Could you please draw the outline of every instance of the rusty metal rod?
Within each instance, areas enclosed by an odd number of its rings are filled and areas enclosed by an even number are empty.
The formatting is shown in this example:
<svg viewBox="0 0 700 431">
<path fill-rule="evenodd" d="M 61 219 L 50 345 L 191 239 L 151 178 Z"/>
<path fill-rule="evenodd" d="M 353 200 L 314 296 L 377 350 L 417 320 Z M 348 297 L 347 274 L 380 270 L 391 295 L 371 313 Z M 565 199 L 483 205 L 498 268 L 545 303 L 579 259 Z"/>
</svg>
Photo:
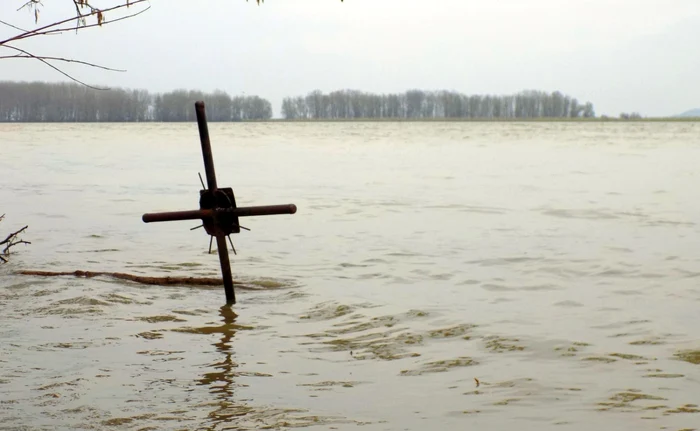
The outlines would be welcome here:
<svg viewBox="0 0 700 431">
<path fill-rule="evenodd" d="M 145 223 L 173 221 L 192 220 L 198 220 L 213 217 L 213 210 L 192 210 L 190 211 L 181 211 L 157 213 L 148 213 L 143 215 L 142 219 Z"/>
<path fill-rule="evenodd" d="M 216 236 L 217 246 L 225 292 L 226 300 L 227 304 L 235 304 L 236 302 L 230 263 L 225 236 Z"/>
<path fill-rule="evenodd" d="M 232 214 L 239 217 L 290 214 L 295 214 L 297 209 L 294 204 L 288 204 L 284 205 L 256 206 L 249 207 L 210 209 L 182 211 L 155 213 L 147 213 L 142 216 L 142 220 L 146 223 L 172 221 L 195 220 L 212 218 L 218 213 Z"/>
<path fill-rule="evenodd" d="M 208 189 L 214 192 L 217 190 L 217 183 L 210 140 L 206 118 L 205 105 L 203 101 L 197 101 L 195 105 L 196 114 L 205 169 L 207 181 Z"/>
<path fill-rule="evenodd" d="M 195 108 L 198 126 L 208 188 L 211 193 L 216 193 L 218 187 L 215 172 L 210 140 L 206 118 L 205 105 L 203 101 L 199 101 L 195 103 Z M 235 295 L 233 285 L 230 263 L 225 238 L 222 236 L 217 236 L 217 245 L 227 304 L 235 304 Z M 210 215 L 201 215 L 202 220 L 206 217 L 210 218 L 217 213 L 213 213 Z M 144 222 L 148 222 L 145 214 L 143 217 Z M 168 220 L 179 220 L 176 218 L 171 218 Z"/>
<path fill-rule="evenodd" d="M 217 210 L 223 212 L 230 213 L 238 217 L 257 216 L 288 214 L 295 214 L 298 208 L 293 204 L 286 204 L 284 205 L 276 205 L 260 206 L 242 207 Z"/>
</svg>

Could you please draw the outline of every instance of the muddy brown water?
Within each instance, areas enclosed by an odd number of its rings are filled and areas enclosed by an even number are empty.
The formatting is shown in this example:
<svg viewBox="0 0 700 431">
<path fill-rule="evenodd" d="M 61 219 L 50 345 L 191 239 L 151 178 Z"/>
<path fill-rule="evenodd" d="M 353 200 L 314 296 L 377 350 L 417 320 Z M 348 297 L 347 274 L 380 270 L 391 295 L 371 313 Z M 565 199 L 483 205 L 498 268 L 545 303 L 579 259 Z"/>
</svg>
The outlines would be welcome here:
<svg viewBox="0 0 700 431">
<path fill-rule="evenodd" d="M 545 429 L 700 430 L 700 167 L 700 123 L 364 123 L 274 124 L 210 124 L 219 185 L 234 187 L 239 205 L 297 203 L 298 214 L 242 220 L 252 231 L 235 236 L 234 279 L 244 283 L 234 308 L 223 307 L 223 289 L 144 286 L 112 279 L 40 278 L 12 275 L 19 269 L 113 271 L 147 275 L 217 276 L 217 256 L 207 254 L 208 239 L 194 222 L 143 224 L 142 213 L 196 208 L 202 162 L 195 124 L 59 125 L 0 125 L 0 213 L 8 213 L 1 232 L 29 224 L 31 246 L 20 248 L 0 270 L 0 429 L 230 430 L 304 428 L 350 430 Z"/>
</svg>

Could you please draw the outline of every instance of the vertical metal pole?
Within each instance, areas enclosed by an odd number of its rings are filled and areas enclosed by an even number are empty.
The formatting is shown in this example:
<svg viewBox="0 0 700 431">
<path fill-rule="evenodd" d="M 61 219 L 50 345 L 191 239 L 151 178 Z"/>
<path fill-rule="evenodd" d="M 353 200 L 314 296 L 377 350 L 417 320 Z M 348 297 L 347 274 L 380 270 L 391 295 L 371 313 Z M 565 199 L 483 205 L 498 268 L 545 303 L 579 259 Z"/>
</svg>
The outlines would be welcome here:
<svg viewBox="0 0 700 431">
<path fill-rule="evenodd" d="M 206 117 L 204 102 L 199 101 L 195 103 L 196 114 L 199 131 L 206 176 L 209 191 L 214 195 L 217 190 L 217 183 Z M 216 235 L 217 247 L 219 257 L 227 304 L 234 304 L 236 303 L 230 264 L 226 241 L 224 235 Z"/>
<path fill-rule="evenodd" d="M 195 105 L 196 114 L 200 137 L 202 151 L 206 175 L 208 188 L 214 194 L 217 188 L 217 184 L 210 140 L 207 123 L 204 102 L 198 100 Z"/>
<path fill-rule="evenodd" d="M 235 292 L 233 286 L 232 276 L 226 240 L 224 236 L 216 236 L 217 247 L 220 263 L 224 285 L 227 304 L 236 304 Z"/>
</svg>

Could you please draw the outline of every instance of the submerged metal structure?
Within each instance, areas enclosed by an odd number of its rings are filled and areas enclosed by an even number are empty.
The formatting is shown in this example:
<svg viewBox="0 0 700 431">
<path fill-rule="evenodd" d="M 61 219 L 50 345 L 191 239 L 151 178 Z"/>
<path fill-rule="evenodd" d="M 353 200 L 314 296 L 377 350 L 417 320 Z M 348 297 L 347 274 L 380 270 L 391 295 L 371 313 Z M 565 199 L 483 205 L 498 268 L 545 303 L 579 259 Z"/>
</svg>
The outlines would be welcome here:
<svg viewBox="0 0 700 431">
<path fill-rule="evenodd" d="M 204 101 L 195 102 L 195 107 L 207 183 L 200 192 L 199 209 L 195 210 L 144 214 L 141 219 L 146 223 L 157 222 L 191 220 L 201 220 L 206 233 L 211 236 L 210 245 L 210 253 L 213 239 L 216 238 L 218 253 L 227 303 L 235 305 L 236 301 L 226 238 L 230 241 L 234 255 L 236 252 L 229 235 L 239 233 L 241 229 L 248 229 L 239 225 L 239 217 L 287 214 L 295 214 L 297 209 L 294 204 L 244 207 L 237 207 L 233 190 L 229 187 L 219 188 L 217 183 L 206 117 Z"/>
</svg>

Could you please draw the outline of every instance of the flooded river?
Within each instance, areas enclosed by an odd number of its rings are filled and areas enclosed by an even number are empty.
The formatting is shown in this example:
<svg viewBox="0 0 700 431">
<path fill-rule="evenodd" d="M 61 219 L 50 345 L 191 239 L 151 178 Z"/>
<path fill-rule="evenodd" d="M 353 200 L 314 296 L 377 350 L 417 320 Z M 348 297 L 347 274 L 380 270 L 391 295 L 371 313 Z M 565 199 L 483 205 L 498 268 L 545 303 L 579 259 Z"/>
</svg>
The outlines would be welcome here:
<svg viewBox="0 0 700 431">
<path fill-rule="evenodd" d="M 239 255 L 231 257 L 239 304 L 225 308 L 223 288 L 159 287 L 103 278 L 43 278 L 15 275 L 18 270 L 113 271 L 152 276 L 218 276 L 218 258 L 207 253 L 209 239 L 195 222 L 142 223 L 143 212 L 196 209 L 203 167 L 196 124 L 0 125 L 0 214 L 8 213 L 0 228 L 3 235 L 28 223 L 27 247 L 18 247 L 9 264 L 0 266 L 0 430 L 238 430 L 303 428 L 349 430 L 700 430 L 700 123 L 433 123 L 210 124 L 219 185 L 233 187 L 240 206 L 296 203 L 298 214 L 241 219 L 247 231 L 233 237 Z"/>
</svg>

